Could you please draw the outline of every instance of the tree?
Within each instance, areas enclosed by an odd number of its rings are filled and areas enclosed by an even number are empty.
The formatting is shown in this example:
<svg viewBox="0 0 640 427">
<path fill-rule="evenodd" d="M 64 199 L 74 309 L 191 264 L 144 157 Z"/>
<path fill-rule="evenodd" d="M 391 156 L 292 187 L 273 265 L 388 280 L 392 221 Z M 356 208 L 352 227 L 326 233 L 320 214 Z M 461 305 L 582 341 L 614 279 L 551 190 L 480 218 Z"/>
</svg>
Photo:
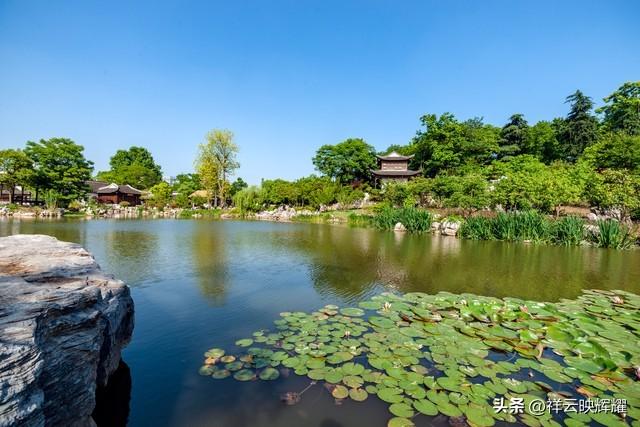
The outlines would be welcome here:
<svg viewBox="0 0 640 427">
<path fill-rule="evenodd" d="M 413 139 L 410 148 L 414 157 L 411 163 L 413 169 L 422 169 L 425 176 L 432 177 L 444 171 L 452 172 L 466 165 L 481 165 L 488 164 L 498 149 L 497 141 L 499 132 L 498 128 L 483 123 L 481 118 L 475 118 L 459 123 L 451 113 L 444 113 L 439 117 L 434 114 L 428 114 L 421 117 L 421 122 L 425 130 L 419 130 Z"/>
<path fill-rule="evenodd" d="M 599 141 L 586 149 L 583 157 L 595 170 L 612 169 L 627 169 L 633 171 L 640 172 L 640 134 L 636 135 L 630 135 L 623 133 L 607 133 Z"/>
<path fill-rule="evenodd" d="M 27 141 L 24 153 L 34 162 L 34 178 L 35 186 L 56 192 L 58 199 L 64 206 L 73 200 L 83 197 L 88 190 L 86 181 L 90 179 L 93 168 L 93 163 L 85 159 L 83 147 L 66 138 L 53 138 L 46 140 L 42 139 L 38 142 Z"/>
<path fill-rule="evenodd" d="M 14 202 L 15 185 L 24 185 L 29 183 L 33 166 L 31 159 L 21 150 L 17 149 L 0 150 L 0 183 L 3 187 L 8 185 L 9 197 L 9 204 Z"/>
<path fill-rule="evenodd" d="M 230 197 L 234 197 L 235 194 L 242 190 L 246 188 L 248 188 L 248 184 L 241 178 L 239 177 L 231 184 L 230 189 Z"/>
<path fill-rule="evenodd" d="M 189 173 L 187 174 L 178 174 L 175 179 L 175 181 L 172 186 L 172 191 L 176 192 L 175 202 L 178 207 L 185 208 L 189 207 L 191 204 L 190 195 L 201 188 L 200 178 L 198 174 L 193 174 Z"/>
<path fill-rule="evenodd" d="M 565 160 L 575 162 L 583 152 L 585 148 L 594 143 L 598 137 L 598 128 L 599 124 L 597 119 L 591 112 L 593 105 L 591 98 L 585 95 L 579 90 L 567 97 L 565 103 L 571 103 L 571 108 L 565 120 L 562 134 L 560 134 L 560 141 Z"/>
<path fill-rule="evenodd" d="M 527 144 L 529 137 L 529 126 L 523 115 L 518 113 L 511 116 L 508 123 L 501 129 L 499 143 L 500 147 L 499 152 L 499 157 L 511 157 L 523 153 Z"/>
<path fill-rule="evenodd" d="M 324 145 L 319 148 L 312 160 L 314 165 L 319 172 L 343 184 L 347 184 L 357 181 L 368 181 L 370 176 L 370 170 L 375 169 L 376 165 L 375 149 L 360 138 L 350 138 L 338 144 L 334 145 Z"/>
<path fill-rule="evenodd" d="M 228 186 L 227 178 L 233 174 L 240 165 L 236 159 L 237 154 L 239 150 L 237 145 L 233 141 L 233 132 L 226 130 L 215 129 L 207 133 L 205 143 L 199 145 L 199 152 L 196 161 L 196 168 L 204 187 L 217 201 L 218 197 L 223 208 L 226 203 L 225 193 Z"/>
<path fill-rule="evenodd" d="M 559 149 L 559 143 L 556 136 L 556 131 L 553 123 L 546 121 L 539 121 L 534 126 L 529 127 L 528 136 L 521 153 L 533 155 L 544 162 L 549 163 L 560 158 Z"/>
<path fill-rule="evenodd" d="M 621 131 L 633 135 L 640 135 L 640 81 L 634 82 L 627 82 L 610 95 L 604 98 L 605 105 L 597 110 L 598 113 L 604 113 L 603 123 L 610 131 Z"/>
<path fill-rule="evenodd" d="M 118 150 L 110 160 L 110 171 L 102 172 L 98 173 L 98 179 L 121 184 L 128 184 L 140 189 L 147 189 L 162 181 L 162 175 L 161 168 L 154 160 L 151 154 L 147 149 L 142 147 L 133 146 L 126 150 Z"/>
<path fill-rule="evenodd" d="M 151 200 L 153 204 L 157 207 L 163 207 L 167 205 L 171 200 L 172 192 L 172 188 L 166 181 L 162 181 L 149 189 L 151 196 Z"/>
<path fill-rule="evenodd" d="M 640 175 L 631 173 L 627 170 L 619 170 L 607 169 L 593 175 L 593 178 L 587 183 L 586 192 L 589 202 L 599 207 L 610 209 L 619 209 L 621 220 L 628 219 L 632 211 L 640 208 Z"/>
</svg>

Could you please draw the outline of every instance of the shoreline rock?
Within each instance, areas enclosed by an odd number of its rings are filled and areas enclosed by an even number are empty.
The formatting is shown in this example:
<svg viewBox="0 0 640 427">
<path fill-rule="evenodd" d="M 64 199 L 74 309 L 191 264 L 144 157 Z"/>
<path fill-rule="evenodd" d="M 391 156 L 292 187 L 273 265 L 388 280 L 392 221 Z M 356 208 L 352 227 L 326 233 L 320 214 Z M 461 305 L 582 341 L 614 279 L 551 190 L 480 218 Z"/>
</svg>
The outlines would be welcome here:
<svg viewBox="0 0 640 427">
<path fill-rule="evenodd" d="M 103 273 L 93 257 L 79 245 L 60 241 L 50 236 L 38 235 L 15 235 L 0 238 L 0 426 L 20 425 L 25 426 L 91 426 L 96 424 L 91 417 L 95 405 L 96 387 L 106 385 L 110 376 L 116 369 L 121 359 L 121 352 L 130 340 L 134 323 L 133 304 L 128 287 L 123 282 Z"/>
</svg>

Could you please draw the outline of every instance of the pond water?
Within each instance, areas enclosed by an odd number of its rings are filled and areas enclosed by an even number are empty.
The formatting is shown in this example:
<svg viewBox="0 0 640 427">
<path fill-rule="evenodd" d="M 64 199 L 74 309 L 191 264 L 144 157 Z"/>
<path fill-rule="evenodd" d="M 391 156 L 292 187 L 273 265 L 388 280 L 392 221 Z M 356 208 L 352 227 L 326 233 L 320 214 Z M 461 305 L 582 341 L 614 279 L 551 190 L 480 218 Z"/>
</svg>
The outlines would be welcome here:
<svg viewBox="0 0 640 427">
<path fill-rule="evenodd" d="M 123 354 L 124 363 L 100 400 L 99 425 L 164 426 L 316 426 L 320 427 L 385 426 L 390 416 L 387 405 L 372 398 L 363 403 L 346 401 L 339 407 L 319 384 L 311 387 L 296 406 L 285 406 L 278 397 L 286 391 L 301 391 L 310 381 L 294 375 L 271 382 L 237 382 L 232 379 L 216 380 L 198 375 L 205 351 L 211 347 L 234 348 L 234 342 L 261 328 L 270 328 L 281 311 L 311 311 L 328 304 L 351 305 L 384 291 L 433 293 L 444 291 L 501 297 L 511 296 L 548 302 L 577 297 L 582 289 L 621 289 L 640 294 L 640 251 L 616 251 L 593 248 L 575 248 L 458 240 L 454 238 L 411 235 L 339 226 L 238 221 L 175 220 L 85 220 L 23 221 L 1 220 L 0 236 L 21 233 L 49 234 L 63 240 L 77 242 L 92 252 L 104 270 L 125 281 L 131 288 L 136 307 L 136 322 L 133 340 Z M 445 424 L 444 417 L 432 419 L 417 416 L 416 425 Z"/>
</svg>

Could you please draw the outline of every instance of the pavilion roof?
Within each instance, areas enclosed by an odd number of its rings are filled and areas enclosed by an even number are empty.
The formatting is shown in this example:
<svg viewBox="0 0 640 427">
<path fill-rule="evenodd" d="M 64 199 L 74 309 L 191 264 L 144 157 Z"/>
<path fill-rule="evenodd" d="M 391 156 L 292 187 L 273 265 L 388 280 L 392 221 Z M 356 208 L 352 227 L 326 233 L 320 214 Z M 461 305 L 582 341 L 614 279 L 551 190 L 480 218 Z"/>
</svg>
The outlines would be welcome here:
<svg viewBox="0 0 640 427">
<path fill-rule="evenodd" d="M 376 156 L 378 159 L 388 161 L 402 161 L 409 160 L 415 156 L 413 155 L 405 156 L 400 154 L 395 151 L 392 151 L 392 152 L 388 154 L 383 156 L 379 155 Z"/>
</svg>

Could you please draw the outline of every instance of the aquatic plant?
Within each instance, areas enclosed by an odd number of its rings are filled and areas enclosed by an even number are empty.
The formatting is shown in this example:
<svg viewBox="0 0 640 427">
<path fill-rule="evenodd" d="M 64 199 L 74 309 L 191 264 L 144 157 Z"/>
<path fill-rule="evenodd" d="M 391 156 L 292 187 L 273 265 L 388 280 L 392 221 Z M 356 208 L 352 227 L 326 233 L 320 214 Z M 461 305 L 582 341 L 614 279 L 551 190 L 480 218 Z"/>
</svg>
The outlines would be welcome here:
<svg viewBox="0 0 640 427">
<path fill-rule="evenodd" d="M 599 231 L 591 233 L 591 240 L 598 246 L 603 248 L 624 249 L 630 249 L 634 244 L 634 240 L 635 240 L 631 231 L 628 227 L 613 219 L 609 219 L 605 220 L 599 220 L 597 224 Z"/>
<path fill-rule="evenodd" d="M 373 218 L 374 225 L 378 228 L 388 230 L 393 229 L 397 223 L 402 223 L 409 232 L 423 232 L 429 230 L 433 221 L 433 215 L 429 212 L 425 210 L 412 207 L 395 208 L 390 206 L 384 206 L 377 210 Z"/>
<path fill-rule="evenodd" d="M 463 238 L 475 240 L 494 240 L 493 229 L 493 223 L 492 219 L 484 217 L 470 217 L 463 221 L 460 230 L 460 236 Z"/>
<path fill-rule="evenodd" d="M 584 238 L 585 233 L 584 228 L 585 223 L 583 219 L 575 216 L 568 216 L 553 222 L 551 228 L 551 240 L 553 243 L 565 245 L 580 245 Z"/>
<path fill-rule="evenodd" d="M 462 419 L 471 426 L 491 426 L 500 421 L 519 422 L 533 426 L 559 425 L 579 426 L 597 423 L 609 426 L 637 425 L 640 421 L 640 383 L 638 379 L 640 327 L 640 296 L 620 291 L 586 291 L 579 298 L 555 303 L 532 302 L 514 298 L 501 299 L 471 295 L 409 293 L 404 295 L 384 293 L 349 308 L 328 305 L 312 313 L 284 312 L 275 323 L 275 331 L 261 330 L 235 343 L 247 350 L 230 359 L 225 359 L 225 350 L 214 348 L 205 353 L 205 363 L 199 373 L 218 379 L 232 376 L 237 380 L 274 380 L 278 369 L 291 370 L 314 381 L 323 381 L 326 389 L 339 402 L 348 399 L 358 403 L 373 396 L 389 404 L 390 418 L 387 426 L 414 426 L 413 418 L 420 414 L 430 416 L 442 414 L 458 422 Z M 533 401 L 584 402 L 589 398 L 627 400 L 624 412 L 567 412 L 563 418 L 549 410 L 534 413 L 528 403 Z M 523 399 L 522 412 L 495 411 L 493 399 Z M 302 394 L 293 392 L 285 403 L 295 404 Z"/>
</svg>

